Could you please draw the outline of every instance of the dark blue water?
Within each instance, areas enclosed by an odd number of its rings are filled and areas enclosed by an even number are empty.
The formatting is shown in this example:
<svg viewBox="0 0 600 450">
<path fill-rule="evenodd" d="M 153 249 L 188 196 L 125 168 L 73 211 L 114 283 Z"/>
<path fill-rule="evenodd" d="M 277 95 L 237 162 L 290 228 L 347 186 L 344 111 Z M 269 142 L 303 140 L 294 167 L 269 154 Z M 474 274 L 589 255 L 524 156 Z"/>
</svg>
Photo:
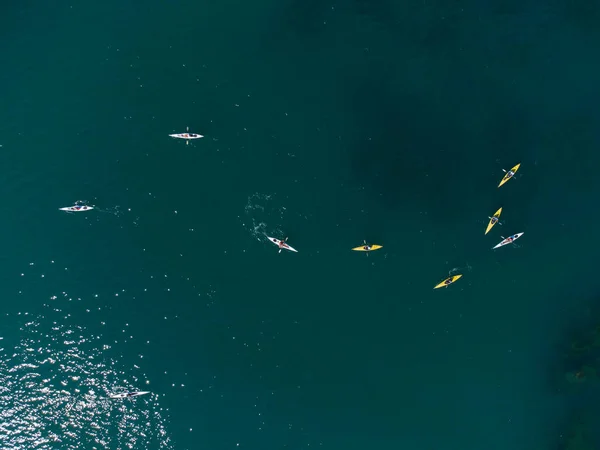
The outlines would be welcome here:
<svg viewBox="0 0 600 450">
<path fill-rule="evenodd" d="M 4 8 L 0 124 L 0 151 L 3 173 L 2 332 L 1 399 L 3 448 L 279 449 L 283 448 L 542 449 L 563 442 L 582 394 L 566 390 L 561 351 L 597 296 L 595 262 L 599 156 L 598 57 L 600 8 L 585 2 L 555 3 L 513 2 L 469 3 L 370 1 L 266 1 L 251 4 L 175 2 L 81 4 L 32 2 Z M 107 394 L 122 389 L 152 390 L 153 395 L 123 402 L 106 400 Z M 96 206 L 93 212 L 69 214 L 56 210 L 80 199 Z M 265 235 L 288 239 L 299 252 L 278 254 Z M 188 145 L 167 136 L 187 128 L 206 137 Z M 488 217 L 502 205 L 502 223 L 484 237 Z M 525 231 L 516 245 L 490 250 L 502 237 Z M 384 247 L 368 255 L 349 251 L 365 240 Z M 516 177 L 498 190 L 503 171 L 521 162 Z M 451 273 L 464 276 L 446 290 L 431 289 Z"/>
</svg>

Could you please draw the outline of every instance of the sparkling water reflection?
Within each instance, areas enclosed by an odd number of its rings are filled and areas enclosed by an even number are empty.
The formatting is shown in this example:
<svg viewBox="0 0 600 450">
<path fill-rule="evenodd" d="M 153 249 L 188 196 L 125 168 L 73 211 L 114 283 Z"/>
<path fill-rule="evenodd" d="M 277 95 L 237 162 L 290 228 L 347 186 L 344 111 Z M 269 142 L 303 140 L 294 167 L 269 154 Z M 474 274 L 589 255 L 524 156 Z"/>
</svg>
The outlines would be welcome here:
<svg viewBox="0 0 600 450">
<path fill-rule="evenodd" d="M 83 327 L 61 324 L 58 310 L 52 310 L 47 315 L 30 318 L 24 313 L 17 314 L 16 320 L 26 319 L 20 329 L 20 338 L 9 347 L 9 339 L 0 341 L 6 348 L 0 348 L 0 449 L 109 449 L 144 448 L 172 449 L 172 443 L 166 429 L 167 419 L 159 404 L 157 394 L 128 400 L 110 400 L 106 393 L 118 390 L 145 387 L 144 376 L 128 377 L 118 361 L 107 355 L 100 336 L 94 336 Z M 54 313 L 58 317 L 54 320 L 50 318 Z"/>
</svg>

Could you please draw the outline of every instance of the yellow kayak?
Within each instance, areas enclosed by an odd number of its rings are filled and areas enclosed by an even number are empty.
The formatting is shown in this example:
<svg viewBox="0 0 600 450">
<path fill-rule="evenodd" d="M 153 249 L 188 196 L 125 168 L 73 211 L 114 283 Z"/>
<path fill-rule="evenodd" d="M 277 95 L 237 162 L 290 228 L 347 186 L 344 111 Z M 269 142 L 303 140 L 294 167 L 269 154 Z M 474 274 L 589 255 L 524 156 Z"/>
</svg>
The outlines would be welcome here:
<svg viewBox="0 0 600 450">
<path fill-rule="evenodd" d="M 504 184 L 510 179 L 511 179 L 519 168 L 520 167 L 520 163 L 511 168 L 509 172 L 505 174 L 498 186 L 499 187 L 500 187 Z"/>
<path fill-rule="evenodd" d="M 433 288 L 436 289 L 443 287 L 446 287 L 458 280 L 458 279 L 462 277 L 462 275 L 460 274 L 448 278 L 440 283 Z"/>
<path fill-rule="evenodd" d="M 485 234 L 487 234 L 497 222 L 501 214 L 502 208 L 502 207 L 496 211 L 493 216 L 490 220 L 486 229 Z M 496 221 L 492 221 L 495 217 Z"/>
<path fill-rule="evenodd" d="M 365 245 L 357 247 L 351 249 L 354 251 L 360 251 L 367 252 L 377 250 L 382 248 L 382 246 L 380 245 L 372 245 L 368 246 L 366 245 Z"/>
</svg>

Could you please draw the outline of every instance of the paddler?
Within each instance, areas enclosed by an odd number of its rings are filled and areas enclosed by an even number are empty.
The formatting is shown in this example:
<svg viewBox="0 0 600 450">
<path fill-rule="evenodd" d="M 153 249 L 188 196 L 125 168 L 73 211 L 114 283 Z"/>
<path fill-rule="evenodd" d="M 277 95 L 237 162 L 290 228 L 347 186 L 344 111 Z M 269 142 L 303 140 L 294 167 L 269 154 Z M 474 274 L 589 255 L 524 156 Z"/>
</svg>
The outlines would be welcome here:
<svg viewBox="0 0 600 450">
<path fill-rule="evenodd" d="M 372 246 L 366 244 L 366 240 L 363 241 L 363 242 L 365 245 L 364 244 L 363 249 L 366 251 L 370 251 L 372 247 Z"/>
<path fill-rule="evenodd" d="M 288 238 L 286 236 L 285 240 L 282 241 L 280 240 L 278 244 L 279 249 L 283 249 L 285 246 L 285 241 L 287 241 Z"/>
<path fill-rule="evenodd" d="M 138 395 L 138 392 L 127 392 L 127 394 L 126 394 L 128 398 L 134 397 Z"/>
<path fill-rule="evenodd" d="M 447 279 L 444 282 L 445 285 L 448 285 L 452 283 L 452 277 Z"/>
</svg>

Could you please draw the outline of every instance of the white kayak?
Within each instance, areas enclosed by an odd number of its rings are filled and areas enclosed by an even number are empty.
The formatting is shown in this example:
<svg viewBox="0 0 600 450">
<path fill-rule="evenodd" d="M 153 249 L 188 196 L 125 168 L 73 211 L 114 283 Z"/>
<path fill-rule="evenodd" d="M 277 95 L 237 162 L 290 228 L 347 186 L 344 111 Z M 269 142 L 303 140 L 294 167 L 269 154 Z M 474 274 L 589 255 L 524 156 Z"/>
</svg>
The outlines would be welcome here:
<svg viewBox="0 0 600 450">
<path fill-rule="evenodd" d="M 278 246 L 280 246 L 281 243 L 280 252 L 282 248 L 293 252 L 298 252 L 294 248 L 290 246 L 286 243 L 282 241 L 272 237 L 266 237 L 273 243 Z"/>
<path fill-rule="evenodd" d="M 66 211 L 77 212 L 84 211 L 88 211 L 94 209 L 94 207 L 93 206 L 81 205 L 74 205 L 74 206 L 59 208 L 59 210 Z"/>
<path fill-rule="evenodd" d="M 500 243 L 493 247 L 493 249 L 495 249 L 512 243 L 522 236 L 525 232 L 521 232 L 504 239 Z"/>
<path fill-rule="evenodd" d="M 169 136 L 174 138 L 185 139 L 189 140 L 192 139 L 196 139 L 203 138 L 204 136 L 199 134 L 191 133 L 178 133 L 174 134 L 170 134 Z"/>
<path fill-rule="evenodd" d="M 148 391 L 139 391 L 135 392 L 127 392 L 123 393 L 109 394 L 110 399 L 121 399 L 135 397 L 143 395 L 150 394 L 150 392 Z"/>
</svg>

